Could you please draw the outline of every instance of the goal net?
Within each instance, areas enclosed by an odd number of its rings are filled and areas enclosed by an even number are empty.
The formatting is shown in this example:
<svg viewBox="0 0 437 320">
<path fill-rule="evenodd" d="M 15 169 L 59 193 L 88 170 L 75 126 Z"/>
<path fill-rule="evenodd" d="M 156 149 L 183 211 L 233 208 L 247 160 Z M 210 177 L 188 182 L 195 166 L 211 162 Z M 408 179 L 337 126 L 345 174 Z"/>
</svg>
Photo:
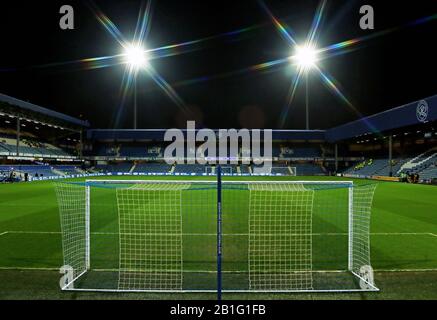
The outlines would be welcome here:
<svg viewBox="0 0 437 320">
<path fill-rule="evenodd" d="M 216 181 L 170 181 L 92 180 L 85 183 L 55 183 L 59 206 L 65 271 L 67 276 L 61 287 L 65 290 L 146 291 L 157 292 L 212 292 L 217 290 L 217 207 L 218 191 L 222 196 L 222 227 L 221 231 L 223 264 L 221 273 L 224 292 L 265 292 L 376 291 L 370 260 L 370 216 L 375 185 L 354 186 L 352 182 L 280 181 L 224 181 L 219 189 Z"/>
</svg>

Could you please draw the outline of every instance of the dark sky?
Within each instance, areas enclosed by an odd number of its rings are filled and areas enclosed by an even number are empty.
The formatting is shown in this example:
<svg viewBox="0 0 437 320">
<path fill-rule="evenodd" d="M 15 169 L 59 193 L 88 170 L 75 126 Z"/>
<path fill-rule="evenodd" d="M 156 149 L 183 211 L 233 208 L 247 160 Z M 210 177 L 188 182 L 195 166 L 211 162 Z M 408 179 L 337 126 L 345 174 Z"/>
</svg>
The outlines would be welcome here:
<svg viewBox="0 0 437 320">
<path fill-rule="evenodd" d="M 254 65 L 287 57 L 292 53 L 292 48 L 280 35 L 258 1 L 228 0 L 179 1 L 155 0 L 152 7 L 152 21 L 147 43 L 149 49 L 217 35 L 252 26 L 250 31 L 216 38 L 198 44 L 193 51 L 151 61 L 153 67 L 178 93 L 200 126 L 212 128 L 249 127 L 280 128 L 280 113 L 285 106 L 293 72 L 289 65 L 284 64 L 261 71 L 231 73 Z M 133 98 L 127 99 L 118 124 L 114 121 L 120 106 L 120 89 L 125 65 L 89 70 L 79 63 L 46 67 L 41 65 L 121 53 L 121 47 L 99 23 L 84 1 L 11 1 L 9 5 L 2 3 L 0 24 L 1 28 L 0 92 L 64 113 L 89 120 L 94 128 L 131 128 Z M 397 1 L 328 0 L 317 47 L 324 47 L 338 42 L 374 34 L 393 27 L 394 32 L 359 43 L 352 52 L 320 61 L 319 65 L 336 79 L 342 92 L 362 114 L 367 115 L 437 94 L 437 19 L 418 25 L 407 25 L 417 19 L 437 14 L 437 2 L 428 0 L 411 2 L 407 5 Z M 138 88 L 139 128 L 183 127 L 187 118 L 181 110 L 156 84 L 148 74 L 139 75 Z M 357 114 L 326 86 L 314 70 L 309 77 L 311 129 L 324 129 L 358 118 Z M 310 0 L 264 0 L 273 14 L 293 30 L 298 41 L 304 41 L 319 2 Z M 94 2 L 119 28 L 126 38 L 132 39 L 141 1 L 116 1 L 102 0 Z M 298 89 L 283 129 L 304 129 L 304 82 Z M 375 10 L 375 30 L 362 31 L 359 27 L 359 8 L 364 4 L 372 4 Z M 62 31 L 59 27 L 59 9 L 62 4 L 71 4 L 75 10 L 75 30 Z M 180 85 L 185 81 L 201 77 L 211 78 L 197 83 Z"/>
</svg>

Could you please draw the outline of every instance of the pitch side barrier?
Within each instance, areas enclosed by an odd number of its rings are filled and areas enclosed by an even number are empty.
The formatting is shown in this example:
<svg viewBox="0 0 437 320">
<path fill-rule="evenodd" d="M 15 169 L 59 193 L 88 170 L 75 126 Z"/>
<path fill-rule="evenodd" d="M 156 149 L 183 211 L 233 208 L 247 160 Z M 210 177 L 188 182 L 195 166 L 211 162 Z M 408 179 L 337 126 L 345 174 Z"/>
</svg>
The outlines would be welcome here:
<svg viewBox="0 0 437 320">
<path fill-rule="evenodd" d="M 186 176 L 209 176 L 213 177 L 217 174 L 207 173 L 198 174 L 194 173 L 142 173 L 136 172 L 132 173 L 124 172 L 110 172 L 106 173 L 99 173 L 83 174 L 79 174 L 59 176 L 35 177 L 30 177 L 29 182 L 34 181 L 45 181 L 67 179 L 81 178 L 92 177 L 105 177 L 130 176 L 134 177 L 139 176 Z M 279 173 L 275 174 L 270 173 L 270 174 L 231 173 L 230 173 L 223 173 L 222 176 L 260 176 L 258 177 L 267 176 L 290 176 Z"/>
</svg>

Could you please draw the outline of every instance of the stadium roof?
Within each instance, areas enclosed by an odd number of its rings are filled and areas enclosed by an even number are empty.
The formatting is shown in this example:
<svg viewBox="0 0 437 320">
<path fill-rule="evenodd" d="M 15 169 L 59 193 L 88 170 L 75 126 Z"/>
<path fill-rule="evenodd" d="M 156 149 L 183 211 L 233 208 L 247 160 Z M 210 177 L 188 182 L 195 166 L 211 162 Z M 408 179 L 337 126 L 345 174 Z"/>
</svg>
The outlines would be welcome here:
<svg viewBox="0 0 437 320">
<path fill-rule="evenodd" d="M 77 126 L 84 127 L 91 127 L 88 121 L 81 120 L 68 115 L 57 112 L 43 107 L 8 96 L 0 93 L 0 103 L 5 103 L 10 105 L 14 107 L 17 107 L 25 111 L 39 114 L 69 123 Z"/>
<path fill-rule="evenodd" d="M 388 110 L 341 125 L 328 130 L 273 130 L 273 140 L 291 141 L 291 140 L 336 142 L 368 134 L 377 134 L 414 125 L 430 123 L 437 120 L 437 95 L 430 97 Z M 87 138 L 94 140 L 154 140 L 161 141 L 163 140 L 166 129 L 143 129 L 139 130 L 123 129 L 93 129 L 87 131 Z M 213 131 L 218 131 L 218 128 Z"/>
<path fill-rule="evenodd" d="M 430 97 L 404 105 L 379 113 L 366 117 L 357 120 L 331 129 L 326 132 L 326 139 L 331 142 L 339 141 L 361 136 L 367 134 L 379 133 L 414 125 L 429 123 L 437 120 L 437 95 L 435 95 Z"/>
</svg>

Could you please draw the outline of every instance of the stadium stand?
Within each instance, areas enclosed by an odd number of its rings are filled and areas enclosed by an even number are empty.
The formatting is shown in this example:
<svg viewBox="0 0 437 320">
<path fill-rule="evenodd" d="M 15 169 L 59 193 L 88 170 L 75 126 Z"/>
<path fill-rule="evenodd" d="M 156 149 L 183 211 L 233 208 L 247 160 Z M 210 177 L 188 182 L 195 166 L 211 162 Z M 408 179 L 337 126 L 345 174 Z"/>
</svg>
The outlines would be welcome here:
<svg viewBox="0 0 437 320">
<path fill-rule="evenodd" d="M 100 164 L 95 166 L 94 169 L 95 170 L 99 172 L 106 173 L 129 173 L 133 165 L 133 163 L 127 162 L 120 162 L 122 163 L 108 164 Z"/>
<path fill-rule="evenodd" d="M 289 166 L 285 164 L 273 164 L 273 166 L 271 170 L 271 174 L 276 175 L 291 175 L 291 172 Z"/>
<path fill-rule="evenodd" d="M 275 175 L 290 175 L 291 173 L 289 168 L 287 167 L 274 167 L 271 169 L 271 173 Z"/>
<path fill-rule="evenodd" d="M 273 146 L 272 151 L 272 156 L 275 157 L 281 157 L 281 148 L 277 146 Z"/>
<path fill-rule="evenodd" d="M 241 170 L 237 165 L 227 164 L 221 166 L 223 175 L 224 174 L 237 174 L 242 171 Z"/>
<path fill-rule="evenodd" d="M 320 165 L 310 163 L 306 163 L 304 164 L 293 164 L 289 165 L 296 168 L 296 175 L 299 176 L 304 176 L 321 175 L 325 175 L 325 173 Z"/>
<path fill-rule="evenodd" d="M 390 168 L 389 163 L 389 159 L 368 159 L 344 171 L 344 173 L 351 174 L 356 174 L 366 176 L 378 175 L 385 176 L 389 176 Z M 403 164 L 409 161 L 409 159 L 393 159 L 392 172 L 394 176 Z"/>
<path fill-rule="evenodd" d="M 0 183 L 7 182 L 8 178 L 9 178 L 10 172 L 8 171 L 1 171 L 0 169 Z"/>
<path fill-rule="evenodd" d="M 162 152 L 162 148 L 159 146 L 148 146 L 146 150 L 146 155 L 147 157 L 158 158 L 163 156 Z"/>
<path fill-rule="evenodd" d="M 128 130 L 94 129 L 83 132 L 84 128 L 90 127 L 88 123 L 8 97 L 3 97 L 8 103 L 7 107 L 0 105 L 3 113 L 0 117 L 4 117 L 0 131 L 0 157 L 4 164 L 15 160 L 14 169 L 17 173 L 27 173 L 32 176 L 59 177 L 84 173 L 83 168 L 55 159 L 61 157 L 74 159 L 82 154 L 77 150 L 82 147 L 84 161 L 88 163 L 90 173 L 157 174 L 173 174 L 204 175 L 207 171 L 207 166 L 195 164 L 179 164 L 172 166 L 165 163 L 163 158 L 166 145 L 164 139 L 165 129 Z M 424 181 L 437 178 L 436 168 L 437 158 L 437 133 L 433 124 L 437 116 L 431 113 L 427 123 L 418 122 L 416 115 L 418 101 L 410 104 L 368 117 L 374 120 L 378 128 L 377 134 L 370 132 L 366 122 L 362 119 L 326 130 L 274 130 L 272 155 L 274 159 L 271 174 L 289 175 L 293 166 L 298 176 L 332 174 L 340 172 L 358 176 L 389 176 L 390 172 L 396 176 L 406 173 L 419 174 Z M 253 174 L 254 164 L 222 165 L 224 174 Z M 21 131 L 16 130 L 20 113 L 24 109 L 30 111 Z M 426 98 L 429 104 L 437 103 L 437 96 Z M 3 176 L 13 169 L 7 167 L 2 167 Z M 394 128 L 391 121 L 394 117 L 399 120 Z M 215 165 L 209 165 L 211 169 L 209 173 L 215 173 Z M 17 138 L 20 141 L 17 154 Z M 87 140 L 82 141 L 84 132 Z M 240 147 L 240 156 L 244 155 Z M 75 138 L 69 134 L 76 134 Z M 389 156 L 392 162 L 390 167 Z M 80 134 L 80 140 L 76 137 Z M 37 163 L 48 163 L 43 165 Z"/>
<path fill-rule="evenodd" d="M 251 173 L 249 165 L 243 164 L 241 165 L 240 166 L 240 170 L 241 174 L 249 174 Z"/>
<path fill-rule="evenodd" d="M 71 155 L 61 149 L 50 144 L 27 139 L 22 139 L 18 148 L 19 155 L 41 156 L 48 157 L 71 157 Z M 6 135 L 0 135 L 0 153 L 7 155 L 15 155 L 17 151 L 17 139 Z"/>
<path fill-rule="evenodd" d="M 126 145 L 128 146 L 121 146 L 120 152 L 120 156 L 138 157 L 142 157 L 146 156 L 146 147 L 136 146 Z"/>
<path fill-rule="evenodd" d="M 140 164 L 136 164 L 134 169 L 133 172 L 142 173 L 169 173 L 171 166 L 165 163 L 138 163 Z"/>
<path fill-rule="evenodd" d="M 53 170 L 55 170 L 58 172 L 64 173 L 62 174 L 64 175 L 72 175 L 79 174 L 80 172 L 77 166 L 65 165 L 59 165 L 57 166 L 53 166 Z"/>
<path fill-rule="evenodd" d="M 392 163 L 392 175 L 397 176 L 400 174 L 398 172 L 402 166 L 410 160 L 410 158 L 406 158 L 408 159 L 394 159 Z M 374 175 L 385 176 L 389 176 L 390 174 L 390 172 L 389 159 L 384 159 L 385 161 L 385 166 L 374 174 Z"/>
<path fill-rule="evenodd" d="M 392 159 L 392 175 L 398 177 L 404 174 L 418 174 L 424 180 L 429 180 L 433 178 L 437 178 L 436 172 L 433 168 L 437 162 L 437 148 L 433 148 L 413 157 Z M 367 159 L 347 169 L 342 173 L 346 174 L 354 174 L 364 176 L 389 176 L 390 172 L 389 159 L 385 158 L 381 159 Z"/>
<path fill-rule="evenodd" d="M 425 181 L 428 182 L 432 180 L 433 179 L 437 179 L 437 164 L 436 164 L 425 169 L 419 173 L 420 179 Z"/>
<path fill-rule="evenodd" d="M 133 165 L 132 163 L 118 163 L 109 167 L 112 169 L 112 172 L 122 172 L 129 173 Z"/>
<path fill-rule="evenodd" d="M 318 158 L 322 156 L 322 152 L 321 148 L 315 147 L 303 147 L 283 146 L 280 150 L 279 158 L 307 158 L 311 159 Z"/>
<path fill-rule="evenodd" d="M 205 167 L 204 165 L 194 164 L 177 164 L 174 171 L 175 174 L 200 175 L 204 174 L 205 172 Z"/>
<path fill-rule="evenodd" d="M 426 169 L 437 161 L 437 148 L 433 148 L 417 156 L 409 161 L 405 163 L 399 168 L 397 172 L 398 174 L 410 172 L 414 173 L 418 173 Z"/>
<path fill-rule="evenodd" d="M 309 175 L 325 175 L 325 173 L 320 165 L 313 163 L 307 162 L 309 163 L 289 164 L 291 165 L 277 163 L 273 163 L 271 171 L 271 175 L 292 175 L 291 167 L 296 168 L 297 174 L 295 174 L 300 176 Z M 258 165 L 252 165 L 252 169 L 258 167 Z"/>
<path fill-rule="evenodd" d="M 59 175 L 57 174 L 53 171 L 53 167 L 49 165 L 6 165 L 4 166 L 0 166 L 0 171 L 11 171 L 16 172 L 21 174 L 23 173 L 27 173 L 32 177 L 41 176 L 50 177 Z"/>
<path fill-rule="evenodd" d="M 49 165 L 37 165 L 33 166 L 32 165 L 28 166 L 19 166 L 18 170 L 23 172 L 27 172 L 33 176 L 37 176 L 36 175 L 49 177 L 52 176 L 57 176 L 57 174 L 53 171 L 53 167 Z"/>
<path fill-rule="evenodd" d="M 154 159 L 163 157 L 163 149 L 161 146 L 155 145 L 148 146 L 143 143 L 97 143 L 91 151 L 87 151 L 85 155 L 92 156 L 122 157 L 141 158 L 152 158 Z"/>
<path fill-rule="evenodd" d="M 91 152 L 91 154 L 93 154 L 97 156 L 110 156 L 119 157 L 120 155 L 120 148 L 119 146 L 103 145 L 98 145 L 95 147 L 95 151 Z"/>
</svg>

